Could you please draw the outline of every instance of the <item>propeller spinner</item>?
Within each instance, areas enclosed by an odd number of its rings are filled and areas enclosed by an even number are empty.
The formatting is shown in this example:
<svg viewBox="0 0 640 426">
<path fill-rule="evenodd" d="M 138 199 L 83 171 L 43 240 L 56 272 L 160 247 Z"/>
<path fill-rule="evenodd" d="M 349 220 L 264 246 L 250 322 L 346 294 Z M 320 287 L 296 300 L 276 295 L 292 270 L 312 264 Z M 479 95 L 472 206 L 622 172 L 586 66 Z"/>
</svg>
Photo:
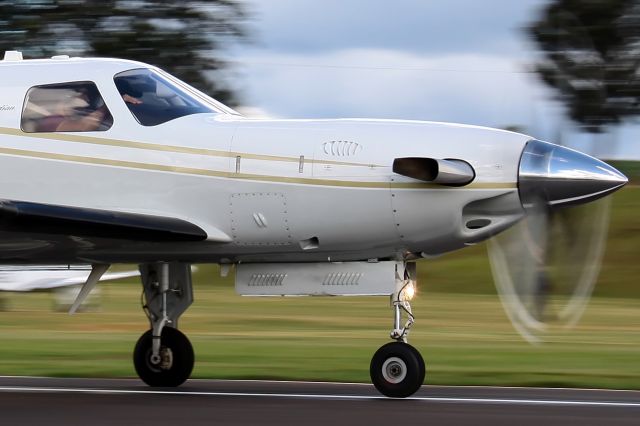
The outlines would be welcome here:
<svg viewBox="0 0 640 426">
<path fill-rule="evenodd" d="M 571 149 L 542 141 L 532 140 L 527 143 L 523 151 L 520 162 L 518 182 L 521 201 L 525 209 L 533 207 L 538 208 L 537 204 L 541 202 L 550 208 L 555 208 L 586 203 L 595 200 L 615 191 L 625 185 L 629 181 L 623 174 L 606 163 L 595 158 Z"/>
</svg>

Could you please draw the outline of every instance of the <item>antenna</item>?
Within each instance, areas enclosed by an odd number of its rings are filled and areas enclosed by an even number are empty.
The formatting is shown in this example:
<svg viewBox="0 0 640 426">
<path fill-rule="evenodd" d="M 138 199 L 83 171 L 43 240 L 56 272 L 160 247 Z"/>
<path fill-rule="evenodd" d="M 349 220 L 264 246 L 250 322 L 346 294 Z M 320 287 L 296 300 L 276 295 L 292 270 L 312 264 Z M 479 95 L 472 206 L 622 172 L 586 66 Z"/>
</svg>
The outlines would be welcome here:
<svg viewBox="0 0 640 426">
<path fill-rule="evenodd" d="M 5 51 L 4 56 L 4 61 L 19 61 L 23 60 L 23 57 L 22 52 L 18 51 Z"/>
</svg>

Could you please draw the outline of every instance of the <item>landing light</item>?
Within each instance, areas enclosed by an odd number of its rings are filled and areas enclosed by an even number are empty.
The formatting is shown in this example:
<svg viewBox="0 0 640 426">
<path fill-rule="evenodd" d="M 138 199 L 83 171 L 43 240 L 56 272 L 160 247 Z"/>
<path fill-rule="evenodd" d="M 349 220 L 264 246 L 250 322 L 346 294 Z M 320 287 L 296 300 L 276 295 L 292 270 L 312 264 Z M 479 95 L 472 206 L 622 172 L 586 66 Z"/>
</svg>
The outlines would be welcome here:
<svg viewBox="0 0 640 426">
<path fill-rule="evenodd" d="M 411 301 L 415 295 L 416 291 L 415 283 L 413 281 L 409 281 L 402 289 L 400 292 L 399 296 L 399 300 L 404 302 L 405 301 Z"/>
</svg>

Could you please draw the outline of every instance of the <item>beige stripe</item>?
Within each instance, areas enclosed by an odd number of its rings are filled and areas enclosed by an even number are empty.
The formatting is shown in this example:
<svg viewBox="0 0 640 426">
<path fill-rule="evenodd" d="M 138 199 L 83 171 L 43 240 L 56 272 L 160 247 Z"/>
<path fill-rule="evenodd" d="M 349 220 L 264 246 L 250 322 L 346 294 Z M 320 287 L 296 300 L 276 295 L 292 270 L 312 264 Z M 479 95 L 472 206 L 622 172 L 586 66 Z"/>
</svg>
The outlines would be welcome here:
<svg viewBox="0 0 640 426">
<path fill-rule="evenodd" d="M 395 182 L 377 182 L 351 181 L 305 178 L 296 178 L 249 174 L 239 174 L 212 170 L 144 163 L 88 157 L 73 155 L 41 152 L 7 148 L 0 148 L 0 154 L 13 155 L 32 158 L 38 158 L 88 164 L 93 164 L 136 169 L 150 170 L 171 172 L 192 175 L 196 175 L 255 181 L 300 184 L 322 186 L 327 186 L 361 188 L 384 188 L 407 189 L 458 189 L 453 187 L 444 187 L 440 185 L 425 183 Z M 516 183 L 473 183 L 463 188 L 484 189 L 511 189 L 516 188 Z"/>
<path fill-rule="evenodd" d="M 0 127 L 0 134 L 39 139 L 53 140 L 67 142 L 93 144 L 98 145 L 149 150 L 218 157 L 233 157 L 240 156 L 244 159 L 249 159 L 270 161 L 291 162 L 299 163 L 299 157 L 294 157 L 267 155 L 224 151 L 207 149 L 159 144 L 104 138 L 92 137 L 78 134 L 60 133 L 28 133 L 18 129 Z M 354 163 L 326 160 L 319 160 L 305 159 L 305 163 L 336 165 L 374 168 L 383 167 L 379 165 L 374 165 L 359 163 Z"/>
</svg>

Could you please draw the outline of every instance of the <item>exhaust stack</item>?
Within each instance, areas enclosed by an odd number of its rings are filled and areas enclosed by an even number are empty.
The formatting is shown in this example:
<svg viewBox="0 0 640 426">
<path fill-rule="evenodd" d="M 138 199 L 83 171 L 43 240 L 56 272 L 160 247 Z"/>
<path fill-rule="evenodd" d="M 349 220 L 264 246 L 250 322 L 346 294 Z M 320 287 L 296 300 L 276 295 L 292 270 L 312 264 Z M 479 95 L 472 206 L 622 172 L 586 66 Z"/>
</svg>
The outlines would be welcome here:
<svg viewBox="0 0 640 426">
<path fill-rule="evenodd" d="M 457 159 L 439 159 L 419 157 L 407 157 L 405 158 L 396 158 L 393 163 L 393 172 L 405 176 L 415 179 L 431 183 L 447 186 L 463 186 L 472 182 L 475 177 L 475 172 L 471 165 L 465 161 Z"/>
</svg>

